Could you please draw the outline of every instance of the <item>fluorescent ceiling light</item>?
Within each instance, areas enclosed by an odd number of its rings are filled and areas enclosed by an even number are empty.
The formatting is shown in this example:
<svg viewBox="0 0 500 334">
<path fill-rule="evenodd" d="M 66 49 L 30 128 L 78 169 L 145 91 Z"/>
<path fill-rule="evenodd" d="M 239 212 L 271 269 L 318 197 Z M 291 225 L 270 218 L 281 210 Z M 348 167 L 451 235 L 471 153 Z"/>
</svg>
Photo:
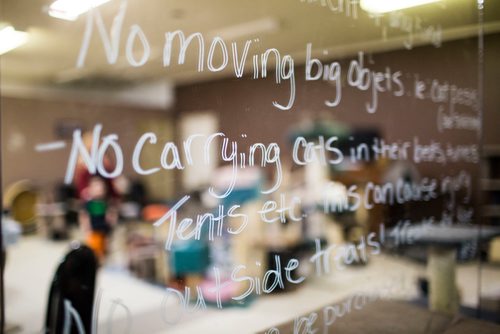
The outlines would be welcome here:
<svg viewBox="0 0 500 334">
<path fill-rule="evenodd" d="M 48 13 L 50 16 L 61 19 L 73 21 L 77 19 L 79 15 L 88 11 L 92 8 L 94 8 L 101 5 L 111 0 L 56 0 L 49 6 Z"/>
<path fill-rule="evenodd" d="M 217 36 L 226 39 L 236 39 L 248 36 L 257 36 L 262 33 L 268 33 L 277 31 L 280 27 L 280 24 L 278 20 L 272 17 L 265 17 L 263 18 L 234 25 L 211 31 L 209 35 L 213 36 Z"/>
<path fill-rule="evenodd" d="M 7 26 L 0 30 L 0 55 L 5 53 L 22 45 L 27 41 L 28 37 L 28 33 L 15 30 L 13 26 Z"/>
<path fill-rule="evenodd" d="M 361 0 L 360 5 L 362 9 L 368 12 L 380 14 L 389 12 L 408 8 L 436 2 L 440 1 L 442 0 Z"/>
</svg>

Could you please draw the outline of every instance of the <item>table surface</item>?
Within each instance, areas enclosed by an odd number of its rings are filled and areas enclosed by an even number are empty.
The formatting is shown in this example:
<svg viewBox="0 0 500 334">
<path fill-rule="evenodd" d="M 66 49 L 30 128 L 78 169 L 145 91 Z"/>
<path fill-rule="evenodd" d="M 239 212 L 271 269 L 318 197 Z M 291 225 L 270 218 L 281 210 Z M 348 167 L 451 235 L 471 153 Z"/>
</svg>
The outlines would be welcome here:
<svg viewBox="0 0 500 334">
<path fill-rule="evenodd" d="M 325 312 L 325 308 L 319 309 L 302 316 L 311 320 L 310 330 L 319 333 L 352 334 L 366 333 L 375 334 L 398 334 L 402 333 L 411 334 L 454 334 L 465 333 L 496 334 L 500 333 L 500 326 L 489 322 L 459 316 L 453 316 L 437 312 L 432 312 L 424 308 L 416 306 L 406 302 L 383 300 L 377 300 L 357 308 L 352 305 L 344 310 L 344 303 L 338 303 L 332 307 L 339 307 L 339 316 L 335 320 Z M 275 327 L 282 333 L 302 332 L 304 326 L 299 329 L 298 322 L 291 321 Z M 260 332 L 265 334 L 269 330 Z"/>
</svg>

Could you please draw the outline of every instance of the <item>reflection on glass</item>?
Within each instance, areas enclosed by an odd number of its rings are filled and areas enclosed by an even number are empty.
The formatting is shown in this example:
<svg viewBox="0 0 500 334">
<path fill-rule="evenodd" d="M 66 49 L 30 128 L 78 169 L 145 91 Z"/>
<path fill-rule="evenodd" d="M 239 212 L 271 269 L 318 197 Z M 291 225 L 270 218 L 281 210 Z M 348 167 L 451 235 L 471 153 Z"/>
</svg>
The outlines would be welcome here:
<svg viewBox="0 0 500 334">
<path fill-rule="evenodd" d="M 500 10 L 495 2 L 480 6 L 474 1 L 431 1 L 388 10 L 373 9 L 374 1 L 255 1 L 246 3 L 221 0 L 212 2 L 115 0 L 90 2 L 75 13 L 77 2 L 2 0 L 2 24 L 30 34 L 26 42 L 2 56 L 1 75 L 3 301 L 6 332 L 87 333 L 205 333 L 210 332 L 243 333 L 439 333 L 470 328 L 477 333 L 498 333 L 500 292 L 498 204 L 498 95 L 496 91 Z"/>
</svg>

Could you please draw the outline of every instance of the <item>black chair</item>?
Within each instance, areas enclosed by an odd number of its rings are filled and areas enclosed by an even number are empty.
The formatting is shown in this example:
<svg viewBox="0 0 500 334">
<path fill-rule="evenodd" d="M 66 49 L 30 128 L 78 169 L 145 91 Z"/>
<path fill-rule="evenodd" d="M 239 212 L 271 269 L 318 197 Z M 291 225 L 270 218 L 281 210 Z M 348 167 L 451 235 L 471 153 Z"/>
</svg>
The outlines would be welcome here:
<svg viewBox="0 0 500 334">
<path fill-rule="evenodd" d="M 58 267 L 51 285 L 50 290 L 46 316 L 45 333 L 50 334 L 61 334 L 74 333 L 79 334 L 91 332 L 94 297 L 96 272 L 98 266 L 98 262 L 93 252 L 89 247 L 78 244 L 73 244 L 71 250 L 65 257 Z"/>
</svg>

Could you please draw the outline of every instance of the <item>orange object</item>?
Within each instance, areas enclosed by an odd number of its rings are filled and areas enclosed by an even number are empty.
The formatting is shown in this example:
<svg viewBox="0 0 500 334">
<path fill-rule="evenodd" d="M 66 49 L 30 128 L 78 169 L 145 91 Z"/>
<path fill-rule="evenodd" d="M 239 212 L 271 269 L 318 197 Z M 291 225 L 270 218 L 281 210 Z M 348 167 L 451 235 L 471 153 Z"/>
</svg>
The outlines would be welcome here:
<svg viewBox="0 0 500 334">
<path fill-rule="evenodd" d="M 150 204 L 152 205 L 148 205 L 143 209 L 142 213 L 144 221 L 152 222 L 157 220 L 164 216 L 169 210 L 170 209 L 166 206 L 161 204 Z"/>
<path fill-rule="evenodd" d="M 88 234 L 87 239 L 87 244 L 94 252 L 94 253 L 98 259 L 102 261 L 104 258 L 107 248 L 107 238 L 105 234 L 101 232 L 95 231 L 93 231 Z"/>
</svg>

